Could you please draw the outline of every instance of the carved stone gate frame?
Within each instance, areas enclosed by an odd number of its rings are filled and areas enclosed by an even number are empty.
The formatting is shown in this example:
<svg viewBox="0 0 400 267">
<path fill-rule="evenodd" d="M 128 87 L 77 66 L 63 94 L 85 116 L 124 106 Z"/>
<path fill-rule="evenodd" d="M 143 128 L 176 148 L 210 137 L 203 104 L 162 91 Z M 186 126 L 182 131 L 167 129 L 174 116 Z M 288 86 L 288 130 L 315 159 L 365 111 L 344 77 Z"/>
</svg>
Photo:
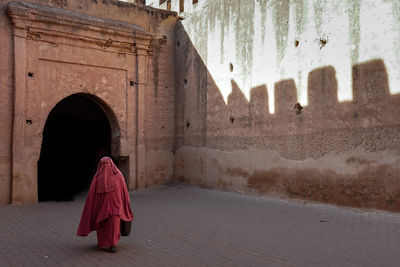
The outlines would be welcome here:
<svg viewBox="0 0 400 267">
<path fill-rule="evenodd" d="M 112 133 L 112 156 L 125 160 L 124 168 L 128 170 L 127 182 L 130 189 L 137 187 L 144 171 L 144 158 L 145 148 L 140 142 L 144 134 L 144 90 L 147 84 L 147 75 L 148 57 L 151 53 L 152 36 L 140 27 L 129 23 L 105 19 L 60 9 L 22 2 L 10 2 L 7 6 L 7 12 L 13 23 L 14 55 L 14 95 L 12 151 L 12 203 L 37 202 L 37 163 L 40 153 L 44 127 L 48 115 L 55 105 L 66 97 L 78 93 L 85 94 L 101 107 L 108 118 Z"/>
</svg>

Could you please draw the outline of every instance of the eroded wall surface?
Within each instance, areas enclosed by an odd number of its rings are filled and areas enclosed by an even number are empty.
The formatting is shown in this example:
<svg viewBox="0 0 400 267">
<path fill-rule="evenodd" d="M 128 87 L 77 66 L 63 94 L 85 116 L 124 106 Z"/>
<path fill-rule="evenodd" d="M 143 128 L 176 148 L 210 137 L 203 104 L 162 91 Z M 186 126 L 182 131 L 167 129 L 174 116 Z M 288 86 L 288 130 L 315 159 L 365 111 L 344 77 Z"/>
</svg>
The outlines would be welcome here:
<svg viewBox="0 0 400 267">
<path fill-rule="evenodd" d="M 174 28 L 177 21 L 176 13 L 159 13 L 154 11 L 151 21 L 152 27 L 156 30 L 155 37 L 152 43 L 153 50 L 152 59 L 149 63 L 149 74 L 148 78 L 149 84 L 146 91 L 146 101 L 145 106 L 146 110 L 145 127 L 146 167 L 146 175 L 145 186 L 168 183 L 173 181 L 174 177 L 174 160 L 175 156 L 174 152 L 175 126 L 175 80 L 174 51 L 175 39 Z M 174 14 L 168 16 L 165 14 Z"/>
<path fill-rule="evenodd" d="M 400 114 L 400 78 L 398 70 L 400 66 L 398 44 L 400 40 L 400 7 L 397 1 L 320 1 L 285 1 L 263 0 L 242 2 L 238 0 L 204 2 L 202 10 L 187 17 L 176 28 L 175 61 L 177 94 L 175 175 L 178 180 L 206 187 L 249 193 L 273 194 L 336 204 L 400 211 L 400 127 L 398 118 Z"/>
<path fill-rule="evenodd" d="M 118 124 L 118 132 L 113 132 L 113 139 L 118 138 L 116 155 L 128 160 L 123 167 L 125 172 L 129 174 L 127 178 L 129 189 L 133 189 L 168 182 L 173 178 L 173 154 L 175 107 L 173 58 L 174 28 L 177 19 L 175 13 L 155 10 L 141 5 L 116 1 L 54 0 L 34 0 L 21 2 L 5 1 L 0 2 L 0 31 L 1 99 L 2 115 L 0 119 L 1 136 L 0 151 L 0 204 L 31 202 L 37 201 L 37 165 L 44 125 L 48 114 L 58 101 L 72 94 L 81 93 L 95 96 L 115 118 L 114 123 Z M 27 12 L 20 11 L 20 7 L 28 8 Z M 10 6 L 17 7 L 16 11 L 10 11 Z M 82 22 L 75 25 L 74 19 Z M 157 73 L 165 73 L 165 77 Z M 32 23 L 25 23 L 31 19 Z"/>
</svg>

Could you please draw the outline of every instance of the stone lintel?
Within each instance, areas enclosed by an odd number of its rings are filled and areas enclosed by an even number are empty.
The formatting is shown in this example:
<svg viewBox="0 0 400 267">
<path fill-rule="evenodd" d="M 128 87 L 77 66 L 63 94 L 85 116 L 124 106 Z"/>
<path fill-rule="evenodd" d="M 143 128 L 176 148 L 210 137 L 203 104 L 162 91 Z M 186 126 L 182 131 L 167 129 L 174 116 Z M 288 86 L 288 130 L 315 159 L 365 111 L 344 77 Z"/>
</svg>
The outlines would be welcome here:
<svg viewBox="0 0 400 267">
<path fill-rule="evenodd" d="M 12 20 L 16 29 L 15 34 L 23 38 L 52 42 L 53 37 L 62 37 L 62 39 L 69 39 L 81 41 L 87 43 L 88 47 L 95 48 L 94 45 L 98 48 L 119 52 L 150 55 L 152 54 L 152 49 L 151 42 L 153 38 L 151 34 L 139 26 L 124 22 L 109 19 L 105 19 L 85 14 L 78 13 L 62 9 L 29 3 L 17 2 L 11 2 L 7 4 L 6 11 L 9 16 Z"/>
</svg>

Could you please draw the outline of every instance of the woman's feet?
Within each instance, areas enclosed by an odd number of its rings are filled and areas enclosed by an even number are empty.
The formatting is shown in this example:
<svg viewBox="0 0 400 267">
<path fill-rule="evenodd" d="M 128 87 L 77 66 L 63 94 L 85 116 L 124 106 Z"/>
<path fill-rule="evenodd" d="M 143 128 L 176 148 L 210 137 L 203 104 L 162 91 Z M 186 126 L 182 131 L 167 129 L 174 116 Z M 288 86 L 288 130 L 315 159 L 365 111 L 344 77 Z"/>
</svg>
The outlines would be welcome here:
<svg viewBox="0 0 400 267">
<path fill-rule="evenodd" d="M 114 253 L 118 252 L 117 251 L 117 247 L 116 246 L 113 246 L 109 247 L 109 252 Z"/>
</svg>

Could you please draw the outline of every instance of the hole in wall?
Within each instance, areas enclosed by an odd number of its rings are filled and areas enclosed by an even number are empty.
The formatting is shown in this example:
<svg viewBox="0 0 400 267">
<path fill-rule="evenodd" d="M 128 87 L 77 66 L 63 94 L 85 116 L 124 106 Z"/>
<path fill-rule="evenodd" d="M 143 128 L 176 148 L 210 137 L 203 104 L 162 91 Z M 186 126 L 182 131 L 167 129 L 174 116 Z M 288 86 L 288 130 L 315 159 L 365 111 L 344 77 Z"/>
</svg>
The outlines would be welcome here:
<svg viewBox="0 0 400 267">
<path fill-rule="evenodd" d="M 32 120 L 28 119 L 26 119 L 26 123 L 27 125 L 31 125 L 32 124 Z"/>
<path fill-rule="evenodd" d="M 296 48 L 297 47 L 299 46 L 299 41 L 297 40 L 296 39 L 294 44 Z"/>
<path fill-rule="evenodd" d="M 321 38 L 320 41 L 320 49 L 321 49 L 327 44 L 328 40 L 323 38 Z"/>
<path fill-rule="evenodd" d="M 296 103 L 294 106 L 294 110 L 296 115 L 300 115 L 303 109 L 303 107 L 299 104 L 301 103 Z"/>
<path fill-rule="evenodd" d="M 188 121 L 190 120 L 186 120 L 185 127 L 188 128 L 191 126 L 190 122 Z"/>
<path fill-rule="evenodd" d="M 229 65 L 230 72 L 233 72 L 233 64 L 231 62 Z"/>
<path fill-rule="evenodd" d="M 235 119 L 235 117 L 231 115 L 229 118 L 230 123 L 233 124 Z"/>
<path fill-rule="evenodd" d="M 34 77 L 34 76 L 33 72 L 28 72 L 28 77 Z"/>
</svg>

